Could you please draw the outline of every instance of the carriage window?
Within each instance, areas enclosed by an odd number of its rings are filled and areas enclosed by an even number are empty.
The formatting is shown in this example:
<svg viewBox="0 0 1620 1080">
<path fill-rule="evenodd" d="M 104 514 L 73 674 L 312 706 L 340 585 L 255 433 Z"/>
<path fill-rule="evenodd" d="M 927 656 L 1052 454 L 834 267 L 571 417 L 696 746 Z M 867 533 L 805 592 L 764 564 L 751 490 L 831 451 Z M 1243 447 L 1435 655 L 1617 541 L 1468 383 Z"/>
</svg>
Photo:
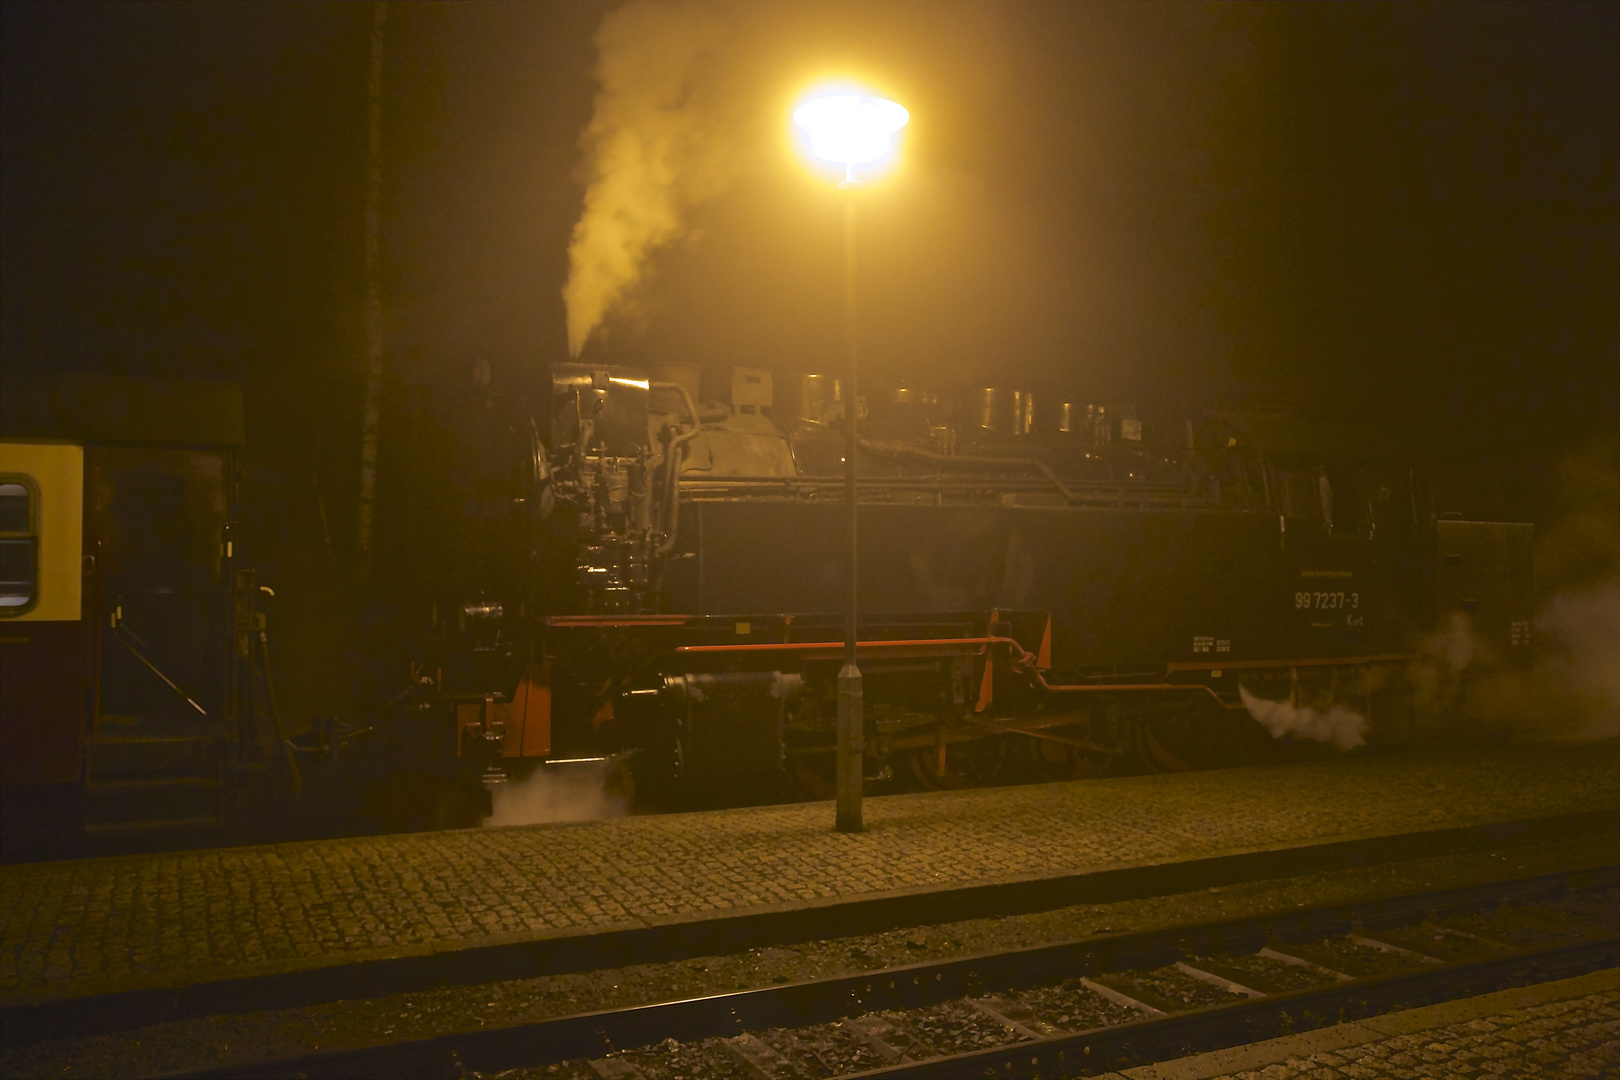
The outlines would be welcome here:
<svg viewBox="0 0 1620 1080">
<path fill-rule="evenodd" d="M 0 483 L 0 616 L 20 614 L 33 605 L 37 590 L 37 504 L 36 489 L 31 482 L 8 478 Z"/>
</svg>

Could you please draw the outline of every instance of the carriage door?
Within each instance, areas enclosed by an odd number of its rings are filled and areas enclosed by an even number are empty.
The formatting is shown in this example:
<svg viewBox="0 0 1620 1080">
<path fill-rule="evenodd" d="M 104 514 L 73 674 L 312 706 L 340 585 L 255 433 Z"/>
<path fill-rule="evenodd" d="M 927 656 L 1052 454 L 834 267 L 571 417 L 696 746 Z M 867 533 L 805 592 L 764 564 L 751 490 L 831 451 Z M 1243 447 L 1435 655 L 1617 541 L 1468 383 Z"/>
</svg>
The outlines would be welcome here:
<svg viewBox="0 0 1620 1080">
<path fill-rule="evenodd" d="M 1268 463 L 1268 479 L 1272 500 L 1280 518 L 1285 622 L 1290 630 L 1281 646 L 1289 655 L 1301 657 L 1341 656 L 1366 651 L 1369 620 L 1375 618 L 1381 590 L 1369 558 L 1372 523 L 1362 469 L 1331 459 L 1279 458 Z"/>
<path fill-rule="evenodd" d="M 227 456 L 218 451 L 161 446 L 91 446 L 86 454 L 85 533 L 99 545 L 99 690 L 85 775 L 85 828 L 92 832 L 218 820 L 225 746 L 232 735 L 228 713 L 232 656 L 232 585 L 224 572 Z"/>
</svg>

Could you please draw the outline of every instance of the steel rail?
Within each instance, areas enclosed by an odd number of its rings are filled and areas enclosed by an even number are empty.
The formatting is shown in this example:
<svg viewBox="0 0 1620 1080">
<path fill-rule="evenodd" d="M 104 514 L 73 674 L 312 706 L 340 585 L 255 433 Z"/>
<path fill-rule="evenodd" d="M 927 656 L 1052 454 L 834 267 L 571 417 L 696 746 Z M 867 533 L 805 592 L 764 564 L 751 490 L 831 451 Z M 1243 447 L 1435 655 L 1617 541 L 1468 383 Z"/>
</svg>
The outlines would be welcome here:
<svg viewBox="0 0 1620 1080">
<path fill-rule="evenodd" d="M 999 990 L 1021 988 L 1089 972 L 1151 969 L 1192 954 L 1258 948 L 1269 941 L 1329 937 L 1357 926 L 1390 927 L 1513 901 L 1538 900 L 1620 885 L 1620 865 L 1364 901 L 1098 937 L 765 988 L 568 1016 L 538 1022 L 257 1062 L 162 1074 L 171 1078 L 454 1076 L 592 1058 L 669 1039 L 686 1042 L 774 1028 L 801 1027 L 880 1010 L 910 1009 Z M 1035 1068 L 1075 1067 L 1074 1055 L 1089 1068 L 1201 1042 L 1212 1047 L 1267 1037 L 1250 1031 L 1317 1025 L 1342 1009 L 1378 1011 L 1443 991 L 1448 973 L 1466 987 L 1569 976 L 1620 962 L 1620 936 L 1547 949 L 1523 950 L 1406 975 L 1354 980 L 1330 988 L 1277 995 L 1140 1022 L 893 1066 L 871 1076 L 977 1076 L 992 1062 L 1000 1075 Z"/>
<path fill-rule="evenodd" d="M 1449 1001 L 1511 987 L 1574 977 L 1620 963 L 1620 934 L 1605 939 L 1510 953 L 1477 961 L 1444 965 L 1439 968 L 1350 981 L 1317 989 L 1273 995 L 1118 1025 L 865 1071 L 850 1076 L 912 1080 L 941 1080 L 989 1074 L 1007 1077 L 1113 1071 L 1312 1030 L 1397 1010 Z"/>
</svg>

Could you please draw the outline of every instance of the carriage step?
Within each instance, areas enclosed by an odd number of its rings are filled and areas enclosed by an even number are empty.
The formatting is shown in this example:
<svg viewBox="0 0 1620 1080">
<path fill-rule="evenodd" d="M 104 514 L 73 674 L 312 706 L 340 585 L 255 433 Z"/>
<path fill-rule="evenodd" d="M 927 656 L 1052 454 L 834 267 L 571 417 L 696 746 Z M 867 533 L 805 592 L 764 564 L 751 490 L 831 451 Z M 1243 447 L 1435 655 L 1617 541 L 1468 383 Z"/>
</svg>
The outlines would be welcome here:
<svg viewBox="0 0 1620 1080">
<path fill-rule="evenodd" d="M 200 825 L 221 820 L 224 810 L 220 801 L 225 787 L 217 771 L 211 775 L 192 771 L 150 769 L 146 770 L 106 773 L 99 777 L 87 777 L 83 790 L 83 822 L 87 833 Z"/>
<path fill-rule="evenodd" d="M 86 782 L 85 790 L 91 792 L 114 792 L 140 790 L 165 787 L 173 787 L 216 788 L 222 786 L 221 780 L 216 777 L 188 776 L 174 776 L 170 777 L 132 778 L 113 780 L 91 780 Z"/>
<path fill-rule="evenodd" d="M 190 743 L 208 743 L 222 740 L 223 736 L 214 734 L 172 735 L 102 735 L 98 733 L 92 736 L 91 742 L 95 745 L 177 744 Z"/>
<path fill-rule="evenodd" d="M 84 827 L 84 832 L 98 834 L 169 828 L 190 828 L 217 825 L 222 822 L 218 816 L 199 817 L 166 819 L 158 819 L 141 821 L 101 822 L 86 823 Z"/>
</svg>

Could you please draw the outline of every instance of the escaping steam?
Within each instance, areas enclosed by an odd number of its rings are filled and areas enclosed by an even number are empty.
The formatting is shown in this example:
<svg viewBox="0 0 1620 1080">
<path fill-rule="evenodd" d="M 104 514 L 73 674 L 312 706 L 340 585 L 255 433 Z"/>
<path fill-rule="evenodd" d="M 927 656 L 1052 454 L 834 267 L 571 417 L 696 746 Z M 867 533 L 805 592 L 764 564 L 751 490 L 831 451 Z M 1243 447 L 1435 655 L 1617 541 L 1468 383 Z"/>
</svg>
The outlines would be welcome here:
<svg viewBox="0 0 1620 1080">
<path fill-rule="evenodd" d="M 539 767 L 529 778 L 493 786 L 492 814 L 482 823 L 488 827 L 606 819 L 626 815 L 628 799 L 622 789 L 621 778 L 608 761 L 573 764 L 564 768 Z"/>
<path fill-rule="evenodd" d="M 1477 731 L 1481 721 L 1517 738 L 1610 738 L 1620 735 L 1620 508 L 1620 441 L 1609 437 L 1575 449 L 1560 460 L 1558 500 L 1552 520 L 1536 534 L 1535 577 L 1539 600 L 1533 624 L 1533 666 L 1507 660 L 1465 613 L 1454 613 L 1423 642 L 1415 681 L 1417 712 L 1462 731 Z"/>
<path fill-rule="evenodd" d="M 643 273 L 650 254 L 689 233 L 686 217 L 690 209 L 721 194 L 729 185 L 736 159 L 736 140 L 723 131 L 729 114 L 700 75 L 708 68 L 725 35 L 724 24 L 698 6 L 640 1 L 611 12 L 597 33 L 599 87 L 592 118 L 581 136 L 587 185 L 583 213 L 571 236 L 569 277 L 564 290 L 570 355 L 577 357 L 606 315 L 624 300 Z"/>
<path fill-rule="evenodd" d="M 1571 699 L 1570 706 L 1587 721 L 1582 734 L 1593 737 L 1610 738 L 1620 735 L 1620 579 L 1613 579 L 1585 591 L 1557 594 L 1550 600 L 1536 626 L 1559 650 L 1546 663 L 1545 672 Z"/>
<path fill-rule="evenodd" d="M 1537 585 L 1549 594 L 1536 622 L 1536 632 L 1552 649 L 1541 665 L 1544 674 L 1566 698 L 1566 707 L 1585 722 L 1581 734 L 1599 737 L 1620 736 L 1620 438 L 1610 436 L 1592 441 L 1570 453 L 1559 463 L 1560 514 L 1537 539 Z"/>
<path fill-rule="evenodd" d="M 1287 701 L 1273 701 L 1254 696 L 1246 688 L 1239 686 L 1241 698 L 1250 715 L 1276 738 L 1289 734 L 1324 742 L 1331 742 L 1342 750 L 1349 750 L 1364 744 L 1367 722 L 1365 717 L 1340 705 L 1332 705 L 1325 714 L 1308 707 L 1298 707 Z"/>
</svg>

